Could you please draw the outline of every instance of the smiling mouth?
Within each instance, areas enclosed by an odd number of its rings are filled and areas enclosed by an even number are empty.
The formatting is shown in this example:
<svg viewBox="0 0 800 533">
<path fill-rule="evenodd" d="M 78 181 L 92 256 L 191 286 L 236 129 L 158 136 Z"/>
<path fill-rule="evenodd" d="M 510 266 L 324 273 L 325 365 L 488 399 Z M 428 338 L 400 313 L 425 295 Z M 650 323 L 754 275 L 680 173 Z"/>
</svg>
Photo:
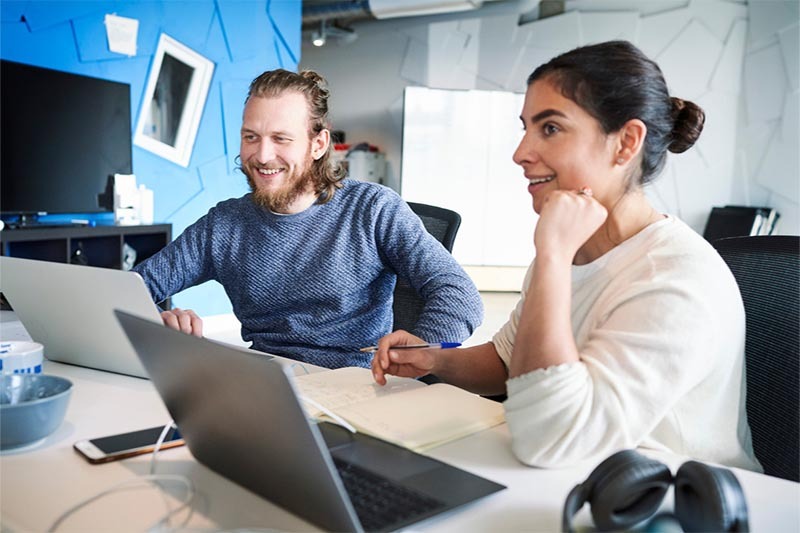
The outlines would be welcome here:
<svg viewBox="0 0 800 533">
<path fill-rule="evenodd" d="M 266 168 L 260 168 L 256 170 L 260 175 L 269 176 L 277 174 L 285 169 L 281 168 L 270 169 Z"/>
<path fill-rule="evenodd" d="M 555 177 L 553 176 L 547 176 L 549 177 L 539 178 L 535 178 L 529 179 L 529 185 L 535 185 L 552 181 Z"/>
</svg>

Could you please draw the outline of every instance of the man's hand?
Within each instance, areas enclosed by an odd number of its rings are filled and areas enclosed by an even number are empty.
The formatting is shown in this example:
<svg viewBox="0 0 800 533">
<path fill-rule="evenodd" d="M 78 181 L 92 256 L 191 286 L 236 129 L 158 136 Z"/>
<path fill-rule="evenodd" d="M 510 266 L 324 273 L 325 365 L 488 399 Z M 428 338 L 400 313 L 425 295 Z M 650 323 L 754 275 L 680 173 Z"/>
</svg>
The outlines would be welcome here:
<svg viewBox="0 0 800 533">
<path fill-rule="evenodd" d="M 193 310 L 183 310 L 179 308 L 173 308 L 171 311 L 162 311 L 161 316 L 165 326 L 179 331 L 199 337 L 202 337 L 202 320 Z"/>
<path fill-rule="evenodd" d="M 415 378 L 431 373 L 435 362 L 435 354 L 440 350 L 434 349 L 423 349 L 391 350 L 391 346 L 397 346 L 413 344 L 423 344 L 427 342 L 403 330 L 398 330 L 379 339 L 372 363 L 372 371 L 375 381 L 382 386 L 386 384 L 386 374 Z"/>
</svg>

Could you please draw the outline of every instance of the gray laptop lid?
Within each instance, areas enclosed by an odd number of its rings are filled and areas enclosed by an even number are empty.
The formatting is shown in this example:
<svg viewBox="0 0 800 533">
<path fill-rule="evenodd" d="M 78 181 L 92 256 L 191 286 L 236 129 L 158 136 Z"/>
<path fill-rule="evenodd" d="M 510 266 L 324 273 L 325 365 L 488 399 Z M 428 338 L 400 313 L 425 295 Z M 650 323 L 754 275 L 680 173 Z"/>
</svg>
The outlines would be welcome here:
<svg viewBox="0 0 800 533">
<path fill-rule="evenodd" d="M 353 435 L 336 426 L 309 424 L 291 380 L 282 366 L 266 355 L 190 336 L 123 312 L 114 311 L 151 376 L 153 382 L 196 459 L 222 475 L 315 524 L 332 531 L 362 531 L 361 524 L 334 465 L 333 458 L 363 468 L 386 479 L 440 500 L 442 505 L 434 511 L 410 517 L 394 527 L 401 527 L 470 502 L 506 487 L 425 456 L 361 434 Z"/>
<path fill-rule="evenodd" d="M 140 276 L 135 273 L 110 269 L 0 256 L 0 289 L 33 340 L 44 345 L 44 355 L 51 360 L 140 377 L 147 377 L 145 370 L 113 314 L 113 309 L 122 309 L 153 320 L 160 320 L 160 314 Z"/>
<path fill-rule="evenodd" d="M 159 322 L 151 322 L 117 311 L 116 315 L 149 373 L 154 384 L 195 458 L 200 462 L 233 481 L 300 516 L 332 531 L 358 531 L 360 526 L 339 478 L 333 474 L 334 467 L 324 441 L 315 426 L 309 424 L 283 367 L 266 354 L 227 347 L 166 328 Z"/>
</svg>

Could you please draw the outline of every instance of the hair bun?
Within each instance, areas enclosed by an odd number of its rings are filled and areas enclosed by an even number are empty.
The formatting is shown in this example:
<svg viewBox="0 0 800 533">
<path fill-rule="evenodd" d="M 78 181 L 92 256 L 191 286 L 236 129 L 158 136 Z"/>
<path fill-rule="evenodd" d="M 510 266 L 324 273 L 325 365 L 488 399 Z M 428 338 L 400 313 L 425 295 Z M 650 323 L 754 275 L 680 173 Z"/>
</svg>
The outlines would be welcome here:
<svg viewBox="0 0 800 533">
<path fill-rule="evenodd" d="M 693 102 L 674 97 L 671 97 L 673 123 L 672 139 L 668 147 L 669 151 L 675 153 L 682 153 L 694 145 L 702 132 L 705 120 L 705 114 L 703 110 Z"/>
</svg>

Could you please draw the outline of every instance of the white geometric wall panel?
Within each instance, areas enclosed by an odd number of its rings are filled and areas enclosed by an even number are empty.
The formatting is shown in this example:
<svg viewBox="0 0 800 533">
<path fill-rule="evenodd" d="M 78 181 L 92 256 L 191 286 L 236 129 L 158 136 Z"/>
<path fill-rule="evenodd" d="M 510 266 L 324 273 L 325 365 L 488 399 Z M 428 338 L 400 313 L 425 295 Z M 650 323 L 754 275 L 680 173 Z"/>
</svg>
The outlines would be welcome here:
<svg viewBox="0 0 800 533">
<path fill-rule="evenodd" d="M 670 154 L 664 174 L 647 191 L 659 209 L 675 214 L 701 233 L 712 206 L 727 204 L 767 204 L 781 210 L 780 233 L 798 233 L 798 151 L 798 66 L 800 62 L 797 0 L 758 0 L 749 2 L 714 0 L 677 1 L 594 0 L 567 2 L 569 12 L 519 26 L 517 13 L 486 17 L 470 14 L 356 24 L 360 39 L 346 47 L 304 47 L 301 66 L 319 70 L 328 78 L 332 89 L 332 116 L 336 128 L 346 130 L 349 142 L 369 141 L 380 146 L 387 156 L 388 167 L 386 184 L 400 191 L 415 189 L 415 183 L 435 183 L 440 176 L 427 174 L 423 168 L 402 175 L 405 182 L 400 184 L 402 137 L 398 107 L 404 88 L 411 85 L 449 89 L 482 89 L 524 92 L 527 75 L 538 65 L 557 54 L 584 44 L 620 38 L 629 39 L 662 66 L 672 95 L 698 102 L 707 112 L 707 126 L 695 148 L 681 155 Z M 470 235 L 476 226 L 473 220 L 486 220 L 485 214 L 467 209 L 456 246 L 485 239 L 485 235 Z M 466 146 L 447 147 L 447 139 L 438 138 L 429 140 L 445 161 L 469 160 L 471 154 Z M 492 179 L 486 178 L 489 189 L 475 184 L 452 191 L 453 195 L 477 195 L 493 188 Z M 523 186 L 505 192 L 509 206 L 527 193 Z M 518 233 L 515 246 L 530 247 L 531 227 Z M 476 251 L 469 260 L 492 264 L 485 252 Z M 364 107 L 384 110 L 375 117 L 364 117 Z M 520 203 L 520 209 L 530 210 L 530 202 Z M 388 48 L 393 52 L 385 56 L 376 51 Z"/>
</svg>

